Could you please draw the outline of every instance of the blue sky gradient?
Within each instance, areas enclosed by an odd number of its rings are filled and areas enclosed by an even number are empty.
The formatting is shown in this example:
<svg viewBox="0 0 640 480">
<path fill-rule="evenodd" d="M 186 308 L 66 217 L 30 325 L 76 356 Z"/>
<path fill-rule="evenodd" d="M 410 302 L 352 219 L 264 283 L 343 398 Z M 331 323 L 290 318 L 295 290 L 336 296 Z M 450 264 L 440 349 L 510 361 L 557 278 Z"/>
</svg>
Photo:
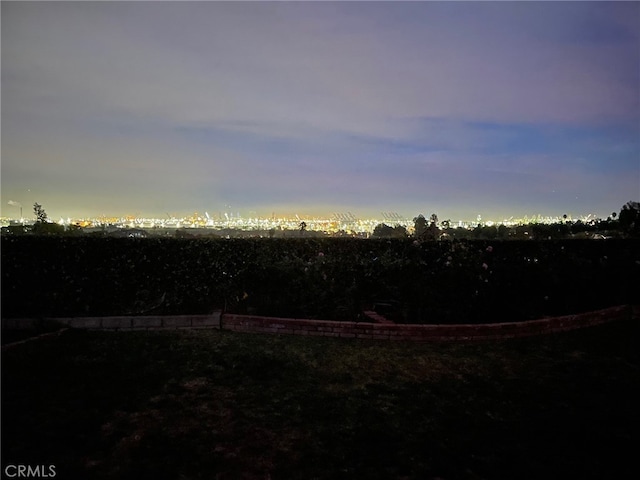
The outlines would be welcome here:
<svg viewBox="0 0 640 480">
<path fill-rule="evenodd" d="M 350 211 L 361 217 L 380 217 L 380 212 L 396 211 L 408 217 L 435 212 L 442 218 L 460 219 L 520 217 L 526 215 L 608 215 L 630 200 L 640 200 L 640 2 L 2 2 L 2 216 L 16 216 L 15 201 L 30 209 L 34 201 L 42 204 L 52 218 L 109 215 L 159 216 L 232 210 L 246 215 L 297 214 L 322 215 Z"/>
</svg>

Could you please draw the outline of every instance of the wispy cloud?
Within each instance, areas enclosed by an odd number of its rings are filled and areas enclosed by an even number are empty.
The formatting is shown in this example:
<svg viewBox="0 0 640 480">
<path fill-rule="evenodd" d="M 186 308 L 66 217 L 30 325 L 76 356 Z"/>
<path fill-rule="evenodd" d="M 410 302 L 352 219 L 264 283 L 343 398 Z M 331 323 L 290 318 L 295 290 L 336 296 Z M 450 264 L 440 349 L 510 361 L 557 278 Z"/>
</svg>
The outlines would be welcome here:
<svg viewBox="0 0 640 480">
<path fill-rule="evenodd" d="M 635 193 L 628 179 L 638 170 L 640 105 L 640 39 L 635 21 L 640 12 L 639 3 L 559 2 L 410 2 L 406 3 L 54 2 L 2 3 L 2 195 L 17 199 L 33 183 L 64 211 L 78 186 L 92 184 L 102 211 L 126 202 L 151 208 L 158 189 L 178 208 L 223 202 L 229 198 L 256 211 L 265 204 L 344 204 L 368 206 L 381 202 L 415 208 L 427 202 L 458 203 L 464 191 L 465 203 L 500 192 L 547 206 L 535 182 L 552 180 L 556 172 L 581 181 L 564 188 L 582 190 L 592 186 L 592 175 L 607 175 L 612 199 L 592 198 L 592 202 L 624 202 Z M 417 185 L 430 182 L 432 190 L 404 189 L 402 185 Z M 99 203 L 90 199 L 74 203 L 97 209 Z M 519 181 L 521 191 L 497 183 Z"/>
</svg>

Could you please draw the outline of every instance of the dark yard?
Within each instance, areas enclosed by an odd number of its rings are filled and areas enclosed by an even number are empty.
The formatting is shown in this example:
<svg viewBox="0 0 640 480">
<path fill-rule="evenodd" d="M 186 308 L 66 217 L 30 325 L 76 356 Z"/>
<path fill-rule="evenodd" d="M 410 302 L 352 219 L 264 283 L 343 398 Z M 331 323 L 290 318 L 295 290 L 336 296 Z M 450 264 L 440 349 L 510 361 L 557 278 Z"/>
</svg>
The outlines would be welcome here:
<svg viewBox="0 0 640 480">
<path fill-rule="evenodd" d="M 53 465 L 58 479 L 323 479 L 346 478 L 411 479 L 468 479 L 631 478 L 638 468 L 630 447 L 638 442 L 640 393 L 639 331 L 637 319 L 556 335 L 479 344 L 414 344 L 243 334 L 219 331 L 130 332 L 87 332 L 74 330 L 2 349 L 2 465 Z"/>
</svg>

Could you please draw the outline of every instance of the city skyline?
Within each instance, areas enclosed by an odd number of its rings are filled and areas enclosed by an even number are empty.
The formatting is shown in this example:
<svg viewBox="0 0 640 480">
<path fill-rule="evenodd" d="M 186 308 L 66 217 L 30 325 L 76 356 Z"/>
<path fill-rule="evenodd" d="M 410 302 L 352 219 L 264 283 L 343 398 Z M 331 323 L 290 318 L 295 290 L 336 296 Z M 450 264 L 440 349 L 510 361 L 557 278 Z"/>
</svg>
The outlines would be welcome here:
<svg viewBox="0 0 640 480">
<path fill-rule="evenodd" d="M 372 215 L 361 215 L 357 212 L 348 211 L 311 214 L 304 212 L 272 212 L 267 215 L 260 214 L 256 211 L 242 212 L 230 209 L 222 210 L 208 210 L 172 213 L 167 212 L 163 215 L 157 216 L 140 214 L 112 215 L 105 214 L 76 217 L 61 214 L 56 218 L 50 215 L 44 206 L 37 203 L 27 207 L 10 200 L 9 205 L 15 208 L 15 215 L 0 216 L 0 221 L 4 226 L 14 222 L 25 224 L 32 224 L 39 220 L 39 215 L 36 211 L 36 204 L 40 214 L 44 213 L 47 222 L 65 225 L 82 224 L 151 224 L 178 223 L 188 226 L 192 223 L 203 226 L 216 226 L 231 224 L 245 225 L 254 222 L 283 222 L 299 228 L 300 221 L 349 223 L 364 222 L 373 226 L 378 224 L 397 225 L 406 225 L 413 224 L 418 216 L 422 216 L 429 222 L 434 216 L 437 224 L 448 223 L 458 226 L 494 225 L 519 225 L 531 223 L 555 223 L 568 221 L 573 222 L 580 221 L 584 223 L 615 219 L 620 211 L 615 210 L 606 216 L 598 216 L 593 213 L 574 214 L 568 213 L 549 215 L 538 213 L 530 213 L 517 217 L 513 215 L 500 217 L 479 214 L 472 218 L 461 218 L 444 216 L 434 212 L 427 214 L 423 212 L 411 214 L 388 210 Z"/>
<path fill-rule="evenodd" d="M 15 217 L 18 203 L 29 217 L 34 201 L 42 204 L 51 218 L 141 215 L 149 217 L 223 211 L 266 217 L 276 214 L 321 216 L 350 211 L 360 218 L 378 218 L 383 211 L 400 212 L 404 217 L 437 213 L 442 220 L 536 216 L 607 216 L 640 195 L 640 4 L 636 2 L 311 2 L 2 2 L 2 217 Z"/>
</svg>

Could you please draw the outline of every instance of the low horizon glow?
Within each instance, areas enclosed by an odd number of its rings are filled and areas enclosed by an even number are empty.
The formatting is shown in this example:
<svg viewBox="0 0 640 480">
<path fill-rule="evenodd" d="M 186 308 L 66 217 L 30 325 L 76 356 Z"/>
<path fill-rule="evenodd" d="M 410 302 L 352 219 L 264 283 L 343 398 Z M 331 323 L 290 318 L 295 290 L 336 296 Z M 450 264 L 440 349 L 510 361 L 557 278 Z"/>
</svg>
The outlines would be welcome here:
<svg viewBox="0 0 640 480">
<path fill-rule="evenodd" d="M 359 218 L 381 218 L 381 212 L 397 212 L 408 218 L 435 213 L 442 219 L 493 219 L 530 216 L 594 215 L 604 218 L 640 196 L 640 2 L 31 2 L 2 2 L 2 111 L 1 216 L 16 218 L 20 204 L 25 218 L 31 216 L 34 201 L 42 205 L 51 219 L 130 215 L 153 218 L 201 213 L 237 212 L 244 216 L 331 216 L 333 212 L 351 212 Z"/>
</svg>

